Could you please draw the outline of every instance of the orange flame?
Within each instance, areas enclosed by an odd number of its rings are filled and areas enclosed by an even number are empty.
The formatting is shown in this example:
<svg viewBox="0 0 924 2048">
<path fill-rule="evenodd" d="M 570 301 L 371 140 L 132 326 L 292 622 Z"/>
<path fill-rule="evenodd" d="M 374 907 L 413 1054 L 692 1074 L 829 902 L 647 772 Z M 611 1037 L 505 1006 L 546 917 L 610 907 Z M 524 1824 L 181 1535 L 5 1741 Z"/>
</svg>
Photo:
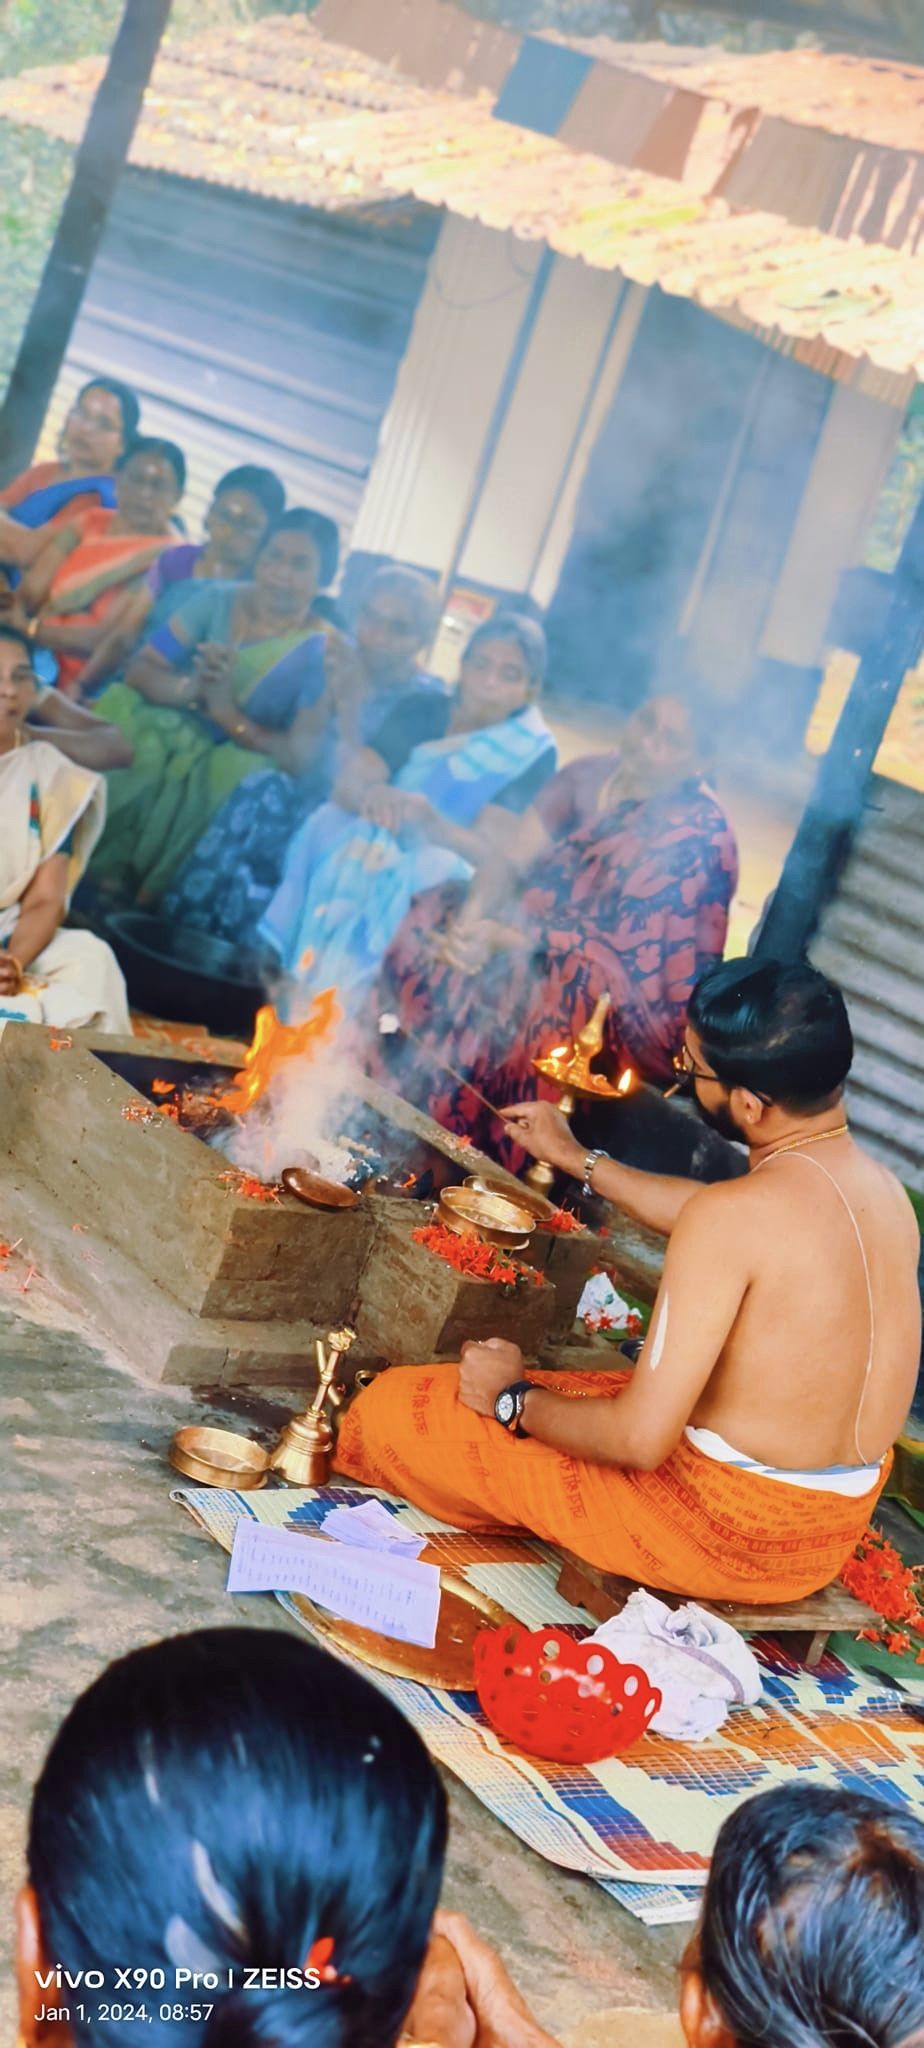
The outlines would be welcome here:
<svg viewBox="0 0 924 2048">
<path fill-rule="evenodd" d="M 310 1013 L 302 1023 L 292 1026 L 283 1025 L 272 1005 L 263 1006 L 257 1013 L 253 1041 L 245 1057 L 244 1065 L 228 1088 L 217 1097 L 218 1107 L 239 1115 L 247 1112 L 265 1094 L 280 1066 L 293 1057 L 310 1059 L 331 1037 L 342 1018 L 335 989 L 331 988 L 318 994 L 312 1001 Z"/>
<path fill-rule="evenodd" d="M 617 1094 L 621 1096 L 627 1095 L 631 1090 L 634 1085 L 635 1079 L 634 1071 L 629 1067 L 624 1070 L 621 1074 L 617 1086 Z"/>
</svg>

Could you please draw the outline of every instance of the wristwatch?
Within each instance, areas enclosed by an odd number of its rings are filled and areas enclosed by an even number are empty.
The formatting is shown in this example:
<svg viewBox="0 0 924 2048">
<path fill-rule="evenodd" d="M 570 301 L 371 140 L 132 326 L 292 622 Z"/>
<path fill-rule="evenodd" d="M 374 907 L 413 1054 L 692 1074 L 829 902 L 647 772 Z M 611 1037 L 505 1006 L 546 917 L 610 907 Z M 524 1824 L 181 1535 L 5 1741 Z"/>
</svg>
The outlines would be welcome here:
<svg viewBox="0 0 924 2048">
<path fill-rule="evenodd" d="M 588 1152 L 584 1164 L 584 1180 L 581 1190 L 582 1197 L 588 1199 L 592 1197 L 594 1192 L 592 1184 L 593 1174 L 600 1160 L 607 1156 L 603 1149 L 595 1149 Z"/>
<path fill-rule="evenodd" d="M 495 1400 L 494 1409 L 495 1418 L 508 1433 L 520 1438 L 524 1438 L 529 1434 L 522 1426 L 522 1416 L 526 1397 L 534 1388 L 534 1383 L 527 1380 L 521 1380 L 502 1388 Z"/>
</svg>

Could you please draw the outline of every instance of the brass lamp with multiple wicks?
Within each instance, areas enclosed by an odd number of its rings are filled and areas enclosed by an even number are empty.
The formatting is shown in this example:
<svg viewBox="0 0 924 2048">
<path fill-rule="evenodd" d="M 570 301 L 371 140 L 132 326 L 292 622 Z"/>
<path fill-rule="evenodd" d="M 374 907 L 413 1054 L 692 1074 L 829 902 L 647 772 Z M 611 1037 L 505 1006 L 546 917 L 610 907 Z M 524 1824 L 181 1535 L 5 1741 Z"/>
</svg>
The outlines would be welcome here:
<svg viewBox="0 0 924 2048">
<path fill-rule="evenodd" d="M 579 1099 L 614 1100 L 628 1093 L 634 1077 L 631 1069 L 626 1069 L 616 1084 L 602 1074 L 592 1071 L 592 1061 L 599 1056 L 603 1046 L 606 1020 L 613 1002 L 609 992 L 600 997 L 589 1020 L 574 1039 L 553 1048 L 548 1054 L 533 1060 L 534 1070 L 560 1088 L 559 1106 L 566 1117 L 572 1114 Z M 546 1194 L 556 1178 L 553 1169 L 542 1160 L 535 1162 L 524 1176 L 528 1184 Z"/>
</svg>

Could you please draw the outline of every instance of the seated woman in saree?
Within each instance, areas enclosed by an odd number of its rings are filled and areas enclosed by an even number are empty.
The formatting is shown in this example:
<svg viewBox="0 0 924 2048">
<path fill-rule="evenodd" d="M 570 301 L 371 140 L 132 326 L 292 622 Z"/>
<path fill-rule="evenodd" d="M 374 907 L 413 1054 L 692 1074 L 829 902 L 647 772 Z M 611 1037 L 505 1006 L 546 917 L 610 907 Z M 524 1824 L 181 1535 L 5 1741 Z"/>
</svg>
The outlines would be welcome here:
<svg viewBox="0 0 924 2048">
<path fill-rule="evenodd" d="M 112 609 L 128 590 L 140 584 L 149 568 L 171 539 L 170 523 L 185 486 L 185 458 L 176 444 L 152 437 L 140 437 L 121 460 L 116 473 L 117 508 L 94 510 L 54 530 L 24 578 L 18 596 L 31 623 L 30 632 L 37 647 L 51 650 L 57 662 L 58 685 L 67 695 L 80 696 L 83 666 L 106 634 Z"/>
<path fill-rule="evenodd" d="M 113 510 L 117 502 L 113 471 L 136 437 L 141 410 L 135 393 L 117 379 L 94 378 L 82 387 L 64 424 L 59 460 L 34 464 L 0 491 L 0 560 L 13 569 L 29 565 L 49 536 L 37 531 L 97 509 Z M 21 532 L 10 532 L 10 522 Z"/>
<path fill-rule="evenodd" d="M 451 1087 L 439 1079 L 442 1056 L 499 1108 L 544 1092 L 531 1061 L 583 1027 L 602 993 L 612 995 L 604 1049 L 611 1071 L 631 1067 L 653 1081 L 669 1080 L 682 1036 L 688 998 L 699 975 L 723 953 L 729 907 L 737 882 L 737 845 L 724 811 L 704 778 L 690 715 L 680 702 L 653 698 L 625 724 L 620 750 L 574 761 L 549 783 L 513 838 L 481 870 L 468 896 L 458 884 L 418 901 L 395 939 L 378 983 L 375 1014 L 390 1012 L 415 1035 L 376 1040 L 375 1019 L 370 1017 L 370 1062 L 384 1065 L 389 1082 L 443 1123 L 514 1166 L 520 1159 L 469 1090 Z M 429 1067 L 420 1043 L 434 1051 Z"/>
<path fill-rule="evenodd" d="M 101 940 L 87 932 L 60 929 L 71 894 L 103 825 L 106 787 L 100 777 L 68 761 L 53 745 L 24 738 L 23 724 L 35 690 L 28 642 L 12 629 L 0 625 L 0 1027 L 14 1020 L 71 1029 L 91 1026 L 127 1036 L 131 1029 L 124 983 L 113 954 Z"/>
<path fill-rule="evenodd" d="M 467 881 L 488 851 L 506 813 L 523 810 L 555 768 L 555 744 L 536 702 L 544 676 L 546 649 L 543 630 L 531 620 L 511 613 L 497 615 L 475 630 L 462 657 L 458 688 L 444 708 L 445 737 L 417 746 L 392 784 L 368 782 L 360 789 L 355 810 L 324 804 L 292 840 L 281 886 L 259 927 L 259 937 L 300 993 L 334 982 L 341 1002 L 355 1008 L 414 898 L 453 878 Z"/>
<path fill-rule="evenodd" d="M 217 484 L 204 523 L 205 540 L 199 543 L 184 541 L 167 547 L 152 565 L 142 584 L 124 593 L 110 612 L 107 633 L 84 667 L 81 678 L 84 695 L 89 696 L 109 678 L 115 676 L 146 634 L 165 624 L 201 582 L 244 580 L 251 575 L 255 560 L 271 526 L 275 525 L 285 510 L 285 488 L 273 471 L 245 464 L 227 473 Z"/>
<path fill-rule="evenodd" d="M 332 693 L 340 711 L 341 765 L 334 797 L 350 809 L 367 783 L 396 775 L 417 745 L 445 732 L 447 689 L 418 665 L 423 649 L 430 644 L 437 624 L 438 598 L 434 583 L 417 571 L 385 566 L 374 573 L 363 594 L 355 631 L 355 647 L 339 642 L 328 646 L 328 670 Z M 251 951 L 258 925 L 279 886 L 290 841 L 317 801 L 317 795 L 287 775 L 271 771 L 248 777 L 221 808 L 163 901 L 163 913 L 178 925 L 206 932 Z M 355 713 L 352 728 L 343 716 L 343 697 Z"/>
<path fill-rule="evenodd" d="M 330 570 L 329 522 L 312 512 L 295 508 L 283 516 L 264 544 L 249 582 L 204 584 L 145 645 L 121 682 L 112 684 L 95 703 L 100 716 L 118 726 L 134 749 L 134 765 L 110 777 L 107 828 L 92 863 L 88 882 L 107 904 L 153 903 L 161 897 L 228 796 L 261 766 L 271 762 L 309 790 L 329 786 L 332 758 L 330 686 L 324 658 L 328 637 L 311 609 L 320 578 Z"/>
</svg>

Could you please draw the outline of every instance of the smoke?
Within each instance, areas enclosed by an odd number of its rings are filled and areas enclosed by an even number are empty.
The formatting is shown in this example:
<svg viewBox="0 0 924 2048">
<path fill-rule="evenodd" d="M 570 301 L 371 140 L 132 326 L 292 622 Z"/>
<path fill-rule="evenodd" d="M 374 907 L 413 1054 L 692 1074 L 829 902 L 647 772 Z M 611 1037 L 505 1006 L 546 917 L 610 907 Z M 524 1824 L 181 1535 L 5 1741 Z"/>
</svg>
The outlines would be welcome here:
<svg viewBox="0 0 924 2048">
<path fill-rule="evenodd" d="M 221 1148 L 234 1165 L 268 1183 L 276 1182 L 285 1168 L 300 1166 L 316 1171 L 329 1180 L 344 1183 L 355 1167 L 355 1157 L 341 1138 L 344 1124 L 348 1122 L 356 1100 L 356 1075 L 339 1046 L 325 1046 L 312 1057 L 291 1058 L 281 1064 L 266 1093 L 221 1141 Z"/>
</svg>

